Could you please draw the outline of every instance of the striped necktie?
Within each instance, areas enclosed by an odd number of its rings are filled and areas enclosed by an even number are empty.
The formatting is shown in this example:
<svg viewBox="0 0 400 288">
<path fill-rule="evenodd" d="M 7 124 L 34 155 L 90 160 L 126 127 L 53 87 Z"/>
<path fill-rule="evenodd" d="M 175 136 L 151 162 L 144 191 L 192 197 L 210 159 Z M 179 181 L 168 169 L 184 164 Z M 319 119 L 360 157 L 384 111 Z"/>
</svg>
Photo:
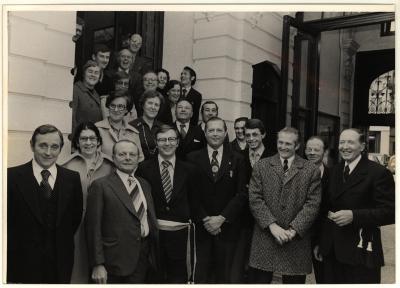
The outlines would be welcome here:
<svg viewBox="0 0 400 288">
<path fill-rule="evenodd" d="M 139 188 L 137 184 L 132 175 L 129 175 L 128 180 L 129 187 L 131 191 L 129 195 L 132 200 L 134 208 L 138 215 L 140 222 L 143 223 L 143 218 L 145 213 L 145 208 L 139 192 Z"/>
<path fill-rule="evenodd" d="M 172 164 L 168 161 L 162 161 L 162 171 L 161 176 L 162 184 L 166 199 L 167 203 L 170 201 L 172 194 L 172 185 L 169 171 L 168 170 L 169 165 L 171 165 Z"/>
</svg>

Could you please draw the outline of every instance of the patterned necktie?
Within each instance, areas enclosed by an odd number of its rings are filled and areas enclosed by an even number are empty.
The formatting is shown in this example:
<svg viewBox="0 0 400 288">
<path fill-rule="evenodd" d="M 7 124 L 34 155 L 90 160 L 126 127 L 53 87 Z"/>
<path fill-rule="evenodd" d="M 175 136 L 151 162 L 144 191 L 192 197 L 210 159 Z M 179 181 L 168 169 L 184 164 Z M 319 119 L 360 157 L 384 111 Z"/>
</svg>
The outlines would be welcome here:
<svg viewBox="0 0 400 288">
<path fill-rule="evenodd" d="M 46 199 L 50 199 L 53 195 L 52 191 L 53 191 L 48 181 L 48 179 L 51 174 L 48 170 L 45 169 L 41 171 L 42 179 L 41 184 L 40 182 L 40 187 L 42 191 L 45 198 Z"/>
<path fill-rule="evenodd" d="M 129 195 L 132 200 L 134 207 L 138 215 L 140 222 L 143 223 L 143 219 L 145 210 L 143 202 L 140 196 L 139 189 L 138 185 L 137 184 L 132 175 L 129 175 L 128 179 L 128 183 L 131 190 L 132 187 L 132 189 Z"/>
<path fill-rule="evenodd" d="M 168 161 L 162 161 L 162 167 L 163 165 L 161 176 L 162 184 L 166 199 L 167 203 L 170 201 L 172 194 L 172 185 L 169 170 L 168 172 L 168 168 L 171 163 Z"/>
<path fill-rule="evenodd" d="M 218 173 L 219 169 L 219 165 L 217 157 L 218 151 L 216 150 L 214 152 L 213 150 L 212 156 L 211 163 L 212 173 L 215 180 Z"/>
<path fill-rule="evenodd" d="M 185 130 L 185 126 L 187 125 L 183 124 L 180 124 L 180 132 L 182 139 L 186 139 L 185 138 L 187 134 Z"/>
<path fill-rule="evenodd" d="M 349 165 L 346 165 L 343 173 L 343 178 L 344 182 L 348 182 L 347 181 L 349 177 L 350 171 Z"/>
<path fill-rule="evenodd" d="M 284 163 L 283 167 L 284 173 L 286 173 L 288 169 L 288 160 L 286 159 L 284 159 Z"/>
</svg>

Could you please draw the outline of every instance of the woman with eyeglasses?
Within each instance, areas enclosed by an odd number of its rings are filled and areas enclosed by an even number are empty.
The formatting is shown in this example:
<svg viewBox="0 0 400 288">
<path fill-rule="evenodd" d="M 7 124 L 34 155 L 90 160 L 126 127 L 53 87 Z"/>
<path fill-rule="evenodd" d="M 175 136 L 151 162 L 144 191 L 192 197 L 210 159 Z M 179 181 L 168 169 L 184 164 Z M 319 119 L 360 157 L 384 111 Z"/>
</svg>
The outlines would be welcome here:
<svg viewBox="0 0 400 288">
<path fill-rule="evenodd" d="M 82 185 L 83 197 L 83 214 L 82 219 L 84 219 L 86 209 L 87 191 L 88 187 L 94 180 L 107 175 L 113 171 L 114 167 L 112 159 L 108 156 L 102 153 L 99 148 L 103 142 L 99 131 L 95 125 L 91 122 L 83 122 L 78 125 L 75 130 L 72 139 L 72 146 L 76 152 L 70 155 L 66 161 L 62 166 L 79 173 Z M 82 222 L 75 235 L 75 243 L 74 262 L 71 279 L 71 283 L 82 284 L 89 283 L 89 271 L 88 258 L 84 226 Z"/>
<path fill-rule="evenodd" d="M 102 114 L 100 101 L 100 97 L 96 91 L 95 86 L 98 82 L 100 78 L 101 74 L 101 69 L 97 62 L 89 59 L 83 67 L 83 71 L 82 80 L 75 83 L 73 89 L 73 99 L 71 103 L 72 113 L 72 130 L 73 132 L 79 123 L 88 121 L 95 122 L 99 121 L 103 119 Z"/>
<path fill-rule="evenodd" d="M 164 103 L 164 98 L 158 91 L 152 90 L 146 90 L 143 94 L 140 100 L 140 107 L 142 108 L 143 114 L 141 117 L 130 122 L 129 124 L 136 128 L 139 132 L 143 152 L 146 160 L 153 157 L 157 154 L 157 144 L 155 138 L 155 134 L 162 124 L 156 119 L 161 108 Z"/>
<path fill-rule="evenodd" d="M 137 144 L 139 151 L 139 162 L 145 159 L 144 158 L 139 137 L 139 131 L 135 128 L 128 124 L 124 117 L 132 108 L 132 104 L 127 91 L 123 90 L 118 90 L 110 93 L 110 94 L 106 102 L 106 106 L 109 110 L 109 116 L 105 119 L 95 124 L 99 129 L 102 140 L 101 151 L 111 157 L 113 152 L 113 147 L 116 142 L 120 140 L 129 140 Z"/>
<path fill-rule="evenodd" d="M 181 95 L 181 84 L 179 81 L 175 80 L 171 80 L 166 84 L 165 88 L 167 96 L 164 107 L 163 107 L 162 111 L 159 116 L 158 119 L 162 122 L 169 125 L 173 125 L 175 123 L 176 119 L 176 104 L 178 101 Z"/>
</svg>

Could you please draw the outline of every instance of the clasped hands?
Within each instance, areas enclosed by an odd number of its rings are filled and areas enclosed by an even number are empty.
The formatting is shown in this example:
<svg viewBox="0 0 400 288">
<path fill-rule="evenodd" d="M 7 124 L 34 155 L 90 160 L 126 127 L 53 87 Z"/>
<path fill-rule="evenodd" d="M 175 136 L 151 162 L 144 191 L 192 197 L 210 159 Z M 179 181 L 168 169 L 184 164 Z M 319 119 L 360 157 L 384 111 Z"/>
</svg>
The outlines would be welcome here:
<svg viewBox="0 0 400 288">
<path fill-rule="evenodd" d="M 336 224 L 341 227 L 349 224 L 352 223 L 353 219 L 353 214 L 352 210 L 342 210 L 335 212 L 329 211 L 327 215 L 328 219 L 332 220 Z"/>
<path fill-rule="evenodd" d="M 271 233 L 275 239 L 278 243 L 278 244 L 282 245 L 290 241 L 295 237 L 297 233 L 296 232 L 293 228 L 290 227 L 289 229 L 284 229 L 274 222 L 275 223 L 270 224 L 269 227 Z"/>
<path fill-rule="evenodd" d="M 204 218 L 203 219 L 203 225 L 206 230 L 212 235 L 214 236 L 220 233 L 222 224 L 225 222 L 225 217 L 224 217 L 220 215 L 216 216 L 207 216 Z"/>
</svg>

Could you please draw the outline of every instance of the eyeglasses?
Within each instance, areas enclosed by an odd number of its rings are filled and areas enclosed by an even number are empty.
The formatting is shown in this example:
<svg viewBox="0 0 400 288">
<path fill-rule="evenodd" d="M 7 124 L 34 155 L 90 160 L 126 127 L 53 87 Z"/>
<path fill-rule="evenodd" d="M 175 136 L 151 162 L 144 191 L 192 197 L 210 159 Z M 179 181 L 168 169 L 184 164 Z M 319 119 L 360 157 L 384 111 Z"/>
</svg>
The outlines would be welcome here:
<svg viewBox="0 0 400 288">
<path fill-rule="evenodd" d="M 129 80 L 125 81 L 121 80 L 118 80 L 116 83 L 116 84 L 121 86 L 124 87 L 129 88 Z"/>
<path fill-rule="evenodd" d="M 89 140 L 91 142 L 97 142 L 98 138 L 96 137 L 79 137 L 79 140 L 83 142 L 87 142 Z"/>
<path fill-rule="evenodd" d="M 122 111 L 126 109 L 126 106 L 121 104 L 116 105 L 114 104 L 110 104 L 109 107 L 110 110 Z"/>
<path fill-rule="evenodd" d="M 177 142 L 177 137 L 171 137 L 167 138 L 161 138 L 157 139 L 157 141 L 158 143 L 163 145 L 167 143 L 167 140 L 170 144 L 175 145 Z"/>
</svg>

